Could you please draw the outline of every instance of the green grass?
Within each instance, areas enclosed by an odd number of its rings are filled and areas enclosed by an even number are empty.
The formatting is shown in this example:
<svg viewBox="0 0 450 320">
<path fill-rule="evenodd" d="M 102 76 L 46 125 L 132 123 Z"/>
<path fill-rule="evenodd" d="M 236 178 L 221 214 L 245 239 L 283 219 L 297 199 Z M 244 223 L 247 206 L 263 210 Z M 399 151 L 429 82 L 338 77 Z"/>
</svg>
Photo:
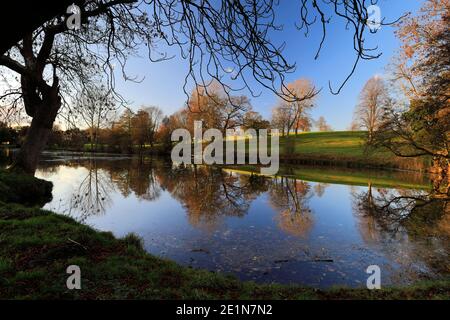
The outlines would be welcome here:
<svg viewBox="0 0 450 320">
<path fill-rule="evenodd" d="M 337 131 L 335 132 L 311 132 L 298 134 L 280 138 L 280 155 L 282 159 L 297 159 L 312 163 L 316 162 L 320 163 L 325 161 L 339 165 L 363 167 L 365 166 L 370 167 L 395 168 L 417 170 L 424 170 L 428 167 L 425 159 L 408 159 L 396 157 L 393 153 L 385 149 L 371 150 L 371 152 L 366 152 L 365 142 L 366 132 L 360 131 Z M 287 152 L 290 148 L 291 152 Z"/>
<path fill-rule="evenodd" d="M 337 131 L 333 132 L 306 132 L 295 135 L 296 134 L 291 134 L 288 136 L 279 136 L 280 146 L 280 156 L 288 156 L 289 150 L 290 149 L 290 156 L 315 156 L 322 157 L 324 156 L 331 159 L 365 159 L 364 146 L 366 133 L 362 131 Z M 391 156 L 387 151 L 382 154 L 388 154 Z"/>
<path fill-rule="evenodd" d="M 299 154 L 316 155 L 323 155 L 335 157 L 355 157 L 359 158 L 364 157 L 364 138 L 366 134 L 365 132 L 344 132 L 310 132 L 297 135 L 290 135 L 289 138 L 281 137 L 280 142 L 280 152 L 284 154 L 286 147 L 286 139 L 293 139 L 295 143 L 295 153 Z"/>
<path fill-rule="evenodd" d="M 90 152 L 90 151 L 101 150 L 113 150 L 119 146 L 114 146 L 107 144 L 95 144 L 87 143 L 83 145 L 83 151 Z M 163 144 L 161 143 L 154 143 L 152 147 L 150 144 L 146 144 L 141 147 L 138 145 L 132 145 L 131 148 L 134 152 L 136 152 L 142 149 L 142 151 L 160 150 L 163 146 Z"/>
<path fill-rule="evenodd" d="M 332 132 L 309 132 L 280 137 L 280 157 L 283 162 L 300 162 L 304 164 L 332 164 L 337 166 L 356 167 L 369 167 L 399 169 L 422 171 L 426 171 L 429 165 L 429 161 L 422 158 L 400 158 L 396 156 L 388 150 L 384 149 L 372 150 L 366 152 L 365 142 L 366 132 L 362 131 L 336 131 Z M 132 150 L 135 154 L 141 152 L 148 153 L 164 153 L 163 145 L 159 144 L 155 144 L 153 148 L 148 145 L 144 146 L 141 151 L 138 146 L 133 146 Z M 98 151 L 118 152 L 118 147 L 115 149 L 107 145 L 98 144 Z M 85 144 L 83 150 L 88 151 L 92 150 L 91 144 Z M 246 140 L 246 150 L 249 152 L 248 140 Z"/>
<path fill-rule="evenodd" d="M 375 187 L 386 188 L 395 188 L 414 189 L 427 190 L 431 188 L 430 180 L 424 175 L 420 173 L 406 172 L 387 170 L 349 169 L 336 167 L 298 166 L 281 166 L 277 176 L 289 177 L 301 180 L 315 182 L 361 186 L 367 186 L 370 184 Z M 256 166 L 246 165 L 240 166 L 225 166 L 225 168 L 244 174 L 252 174 L 260 172 L 260 168 Z"/>
<path fill-rule="evenodd" d="M 330 165 L 359 168 L 364 167 L 398 169 L 421 171 L 426 171 L 429 165 L 429 160 L 422 158 L 404 158 L 396 157 L 393 153 L 386 149 L 367 149 L 365 142 L 366 132 L 362 131 L 336 131 L 334 132 L 313 132 L 301 133 L 297 135 L 291 133 L 288 137 L 284 136 L 279 137 L 280 145 L 280 158 L 282 162 L 291 163 Z M 248 140 L 246 142 L 246 153 L 254 151 Z"/>
</svg>

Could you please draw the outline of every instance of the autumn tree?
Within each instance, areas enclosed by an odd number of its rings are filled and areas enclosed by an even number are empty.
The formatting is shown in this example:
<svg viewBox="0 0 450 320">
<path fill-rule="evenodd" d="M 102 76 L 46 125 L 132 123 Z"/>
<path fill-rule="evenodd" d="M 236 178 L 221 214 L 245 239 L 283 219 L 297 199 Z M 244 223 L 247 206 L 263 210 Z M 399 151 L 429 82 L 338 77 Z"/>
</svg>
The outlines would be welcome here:
<svg viewBox="0 0 450 320">
<path fill-rule="evenodd" d="M 449 93 L 450 73 L 448 67 L 450 63 L 449 46 L 450 32 L 448 26 L 450 22 L 450 8 L 448 0 L 428 0 L 424 4 L 420 12 L 416 17 L 406 20 L 400 24 L 397 34 L 402 43 L 401 49 L 393 67 L 394 80 L 401 85 L 406 100 L 404 105 L 398 98 L 394 107 L 386 114 L 384 123 L 376 137 L 376 145 L 387 148 L 400 157 L 424 157 L 431 158 L 433 162 L 432 171 L 438 174 L 434 176 L 434 193 L 438 196 L 448 197 L 450 192 L 450 114 Z"/>
<path fill-rule="evenodd" d="M 312 120 L 309 116 L 305 115 L 300 117 L 299 118 L 295 124 L 295 128 L 296 132 L 300 131 L 305 132 L 310 132 L 313 125 Z"/>
<path fill-rule="evenodd" d="M 263 119 L 262 115 L 261 114 L 257 112 L 252 110 L 253 111 L 249 111 L 244 114 L 243 119 L 242 129 L 246 130 L 248 129 L 252 129 L 257 130 L 257 132 L 262 129 L 269 129 L 270 127 L 270 122 L 267 120 Z"/>
<path fill-rule="evenodd" d="M 156 140 L 161 143 L 165 152 L 170 152 L 172 144 L 171 136 L 174 130 L 184 128 L 182 129 L 192 130 L 192 127 L 188 127 L 188 120 L 190 112 L 185 109 L 183 109 L 176 112 L 168 117 L 167 116 L 163 118 L 156 134 Z"/>
<path fill-rule="evenodd" d="M 308 111 L 315 106 L 315 99 L 318 93 L 318 92 L 310 80 L 304 79 L 299 79 L 287 85 L 293 97 L 292 101 L 280 100 L 273 113 L 272 123 L 279 129 L 288 134 L 293 130 L 297 135 L 302 123 L 301 119 L 309 118 Z"/>
<path fill-rule="evenodd" d="M 161 124 L 158 129 L 155 136 L 157 142 L 158 141 L 162 146 L 162 150 L 166 152 L 167 152 L 171 149 L 172 145 L 171 136 L 172 132 L 170 128 L 170 118 L 166 116 L 161 120 Z"/>
<path fill-rule="evenodd" d="M 281 108 L 277 107 L 276 107 L 272 109 L 271 122 L 271 127 L 274 129 L 278 129 L 282 135 L 286 135 L 287 134 L 287 130 L 289 119 L 289 115 L 284 112 Z"/>
<path fill-rule="evenodd" d="M 205 129 L 214 128 L 220 129 L 225 136 L 227 129 L 235 129 L 244 125 L 245 114 L 252 110 L 249 98 L 243 95 L 239 95 L 237 96 L 225 93 L 217 82 L 213 82 L 208 86 L 195 88 L 192 93 L 188 103 L 188 108 L 189 124 L 193 127 L 193 121 L 202 121 Z"/>
<path fill-rule="evenodd" d="M 132 152 L 132 144 L 133 146 L 132 137 L 132 125 L 133 113 L 130 109 L 126 109 L 121 114 L 117 121 L 112 121 L 108 136 L 105 142 L 112 147 L 120 149 L 121 151 Z"/>
<path fill-rule="evenodd" d="M 150 118 L 148 113 L 143 110 L 139 110 L 136 114 L 131 117 L 131 127 L 130 125 L 131 140 L 133 144 L 138 146 L 140 151 L 144 148 L 145 144 L 149 142 L 149 135 L 151 123 Z"/>
<path fill-rule="evenodd" d="M 360 128 L 367 130 L 367 143 L 370 144 L 373 142 L 374 133 L 378 130 L 384 118 L 384 114 L 390 103 L 388 93 L 383 79 L 378 76 L 374 76 L 367 81 L 362 90 L 359 97 L 359 102 L 355 110 L 354 117 L 356 123 L 358 123 Z"/>
</svg>

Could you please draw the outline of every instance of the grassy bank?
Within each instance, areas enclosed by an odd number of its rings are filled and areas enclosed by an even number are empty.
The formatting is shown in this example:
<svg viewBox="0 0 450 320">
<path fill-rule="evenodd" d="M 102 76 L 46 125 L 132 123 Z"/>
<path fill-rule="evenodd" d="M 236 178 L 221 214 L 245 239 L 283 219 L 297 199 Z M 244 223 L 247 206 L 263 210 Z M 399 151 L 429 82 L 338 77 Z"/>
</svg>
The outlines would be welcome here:
<svg viewBox="0 0 450 320">
<path fill-rule="evenodd" d="M 337 131 L 335 132 L 311 132 L 298 134 L 280 138 L 280 157 L 284 162 L 304 164 L 325 164 L 338 165 L 350 167 L 365 167 L 392 168 L 412 170 L 426 170 L 428 165 L 423 158 L 411 159 L 401 158 L 397 157 L 388 150 L 380 149 L 366 152 L 365 141 L 366 132 L 359 131 Z"/>
<path fill-rule="evenodd" d="M 279 176 L 297 179 L 305 181 L 324 183 L 352 185 L 357 186 L 366 186 L 370 185 L 381 188 L 394 188 L 415 189 L 426 190 L 431 188 L 430 180 L 426 175 L 416 172 L 407 172 L 388 170 L 378 170 L 356 169 L 335 167 L 299 166 L 281 166 L 277 175 Z M 245 174 L 260 174 L 260 168 L 256 166 L 246 165 L 240 166 L 225 166 L 225 170 Z"/>
<path fill-rule="evenodd" d="M 12 203 L 10 196 L 6 196 L 0 204 L 0 299 L 186 299 L 446 299 L 450 298 L 450 279 L 441 281 L 425 282 L 406 288 L 387 288 L 375 291 L 363 289 L 332 289 L 324 291 L 296 286 L 268 285 L 261 285 L 249 282 L 241 282 L 234 278 L 206 271 L 192 269 L 180 266 L 173 262 L 155 257 L 145 252 L 140 241 L 136 236 L 130 235 L 122 239 L 117 239 L 110 233 L 97 231 L 70 218 L 34 207 L 27 207 Z M 82 289 L 70 291 L 66 287 L 66 268 L 70 265 L 78 265 L 81 269 Z M 15 179 L 17 186 L 31 178 L 19 179 L 2 172 L 0 182 L 5 179 Z M 35 179 L 38 185 L 42 180 Z M 22 194 L 21 199 L 27 198 Z"/>
</svg>

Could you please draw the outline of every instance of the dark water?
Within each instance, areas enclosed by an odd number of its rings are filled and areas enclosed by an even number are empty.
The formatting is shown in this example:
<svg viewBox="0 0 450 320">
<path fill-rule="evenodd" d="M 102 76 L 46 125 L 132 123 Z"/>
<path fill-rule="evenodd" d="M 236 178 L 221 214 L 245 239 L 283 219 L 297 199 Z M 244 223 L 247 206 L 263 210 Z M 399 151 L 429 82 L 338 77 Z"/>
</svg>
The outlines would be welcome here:
<svg viewBox="0 0 450 320">
<path fill-rule="evenodd" d="M 53 201 L 44 207 L 71 216 L 100 230 L 109 231 L 120 237 L 132 232 L 143 238 L 146 250 L 155 255 L 174 260 L 186 266 L 233 274 L 242 279 L 263 282 L 294 283 L 326 288 L 333 285 L 365 286 L 368 275 L 365 271 L 369 265 L 378 265 L 381 269 L 382 285 L 407 284 L 418 279 L 443 277 L 450 274 L 449 257 L 450 219 L 446 204 L 428 204 L 419 209 L 407 202 L 404 208 L 400 208 L 401 202 L 395 204 L 393 212 L 385 213 L 372 209 L 382 207 L 387 198 L 400 195 L 421 195 L 426 191 L 414 189 L 395 189 L 304 181 L 288 176 L 273 178 L 261 177 L 209 167 L 181 168 L 161 160 L 102 156 L 91 159 L 72 155 L 56 156 L 47 154 L 37 173 L 38 177 L 54 181 Z M 403 175 L 395 179 L 403 179 L 410 184 L 422 184 L 426 179 Z M 322 168 L 321 172 L 337 175 L 332 169 Z"/>
</svg>

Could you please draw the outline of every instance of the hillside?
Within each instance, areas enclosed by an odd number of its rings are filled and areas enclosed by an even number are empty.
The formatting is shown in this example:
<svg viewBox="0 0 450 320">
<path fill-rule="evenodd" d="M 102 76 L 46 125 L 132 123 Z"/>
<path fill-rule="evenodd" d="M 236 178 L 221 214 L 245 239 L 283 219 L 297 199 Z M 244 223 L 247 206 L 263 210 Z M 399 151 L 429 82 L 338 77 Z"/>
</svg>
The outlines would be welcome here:
<svg viewBox="0 0 450 320">
<path fill-rule="evenodd" d="M 284 162 L 306 164 L 318 164 L 341 165 L 349 167 L 370 167 L 393 168 L 411 170 L 425 170 L 427 166 L 425 159 L 407 159 L 397 157 L 387 150 L 376 150 L 369 153 L 365 152 L 364 138 L 366 133 L 362 131 L 338 131 L 334 132 L 311 132 L 294 135 L 289 136 L 289 143 L 287 137 L 280 137 L 280 157 Z M 288 152 L 291 148 L 291 153 Z"/>
</svg>

